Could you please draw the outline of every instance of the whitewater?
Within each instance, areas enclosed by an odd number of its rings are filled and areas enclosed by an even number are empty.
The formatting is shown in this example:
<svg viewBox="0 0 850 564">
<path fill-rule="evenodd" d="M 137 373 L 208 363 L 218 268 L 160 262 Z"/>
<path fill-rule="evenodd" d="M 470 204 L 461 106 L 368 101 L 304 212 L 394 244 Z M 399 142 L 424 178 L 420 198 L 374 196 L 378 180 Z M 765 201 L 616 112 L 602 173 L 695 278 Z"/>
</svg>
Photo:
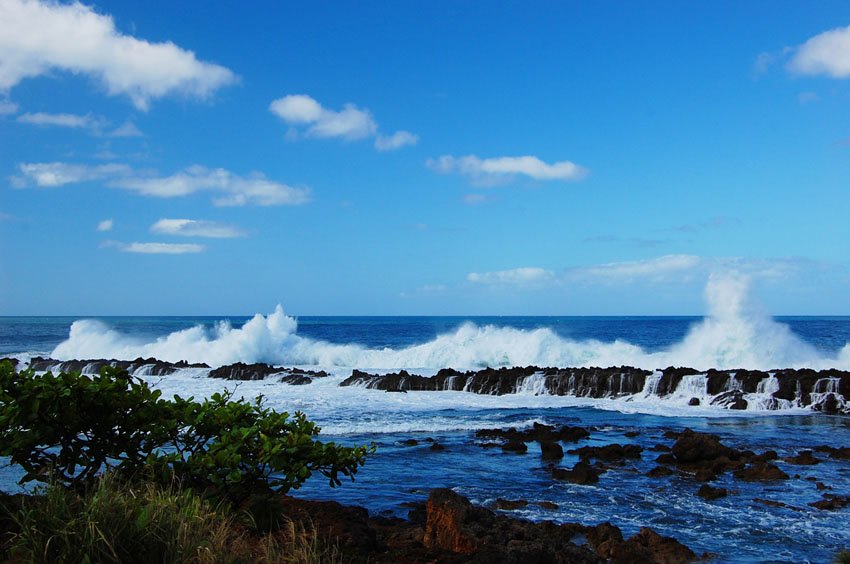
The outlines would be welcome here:
<svg viewBox="0 0 850 564">
<path fill-rule="evenodd" d="M 356 368 L 379 370 L 410 369 L 428 373 L 447 367 L 462 369 L 508 366 L 632 366 L 651 370 L 671 366 L 686 366 L 701 370 L 742 368 L 760 370 L 779 368 L 850 369 L 850 344 L 845 344 L 834 356 L 826 355 L 793 333 L 787 325 L 775 321 L 749 295 L 749 280 L 745 275 L 711 275 L 705 290 L 708 315 L 690 328 L 682 340 L 662 350 L 652 351 L 626 341 L 574 340 L 559 335 L 549 328 L 525 329 L 492 325 L 481 326 L 468 322 L 427 342 L 400 348 L 370 348 L 355 344 L 332 343 L 297 335 L 298 322 L 279 305 L 268 315 L 257 314 L 239 328 L 223 320 L 210 327 L 198 325 L 147 341 L 124 334 L 101 321 L 88 319 L 74 321 L 67 339 L 54 348 L 50 356 L 59 360 L 106 358 L 118 359 L 153 358 L 173 362 L 206 363 L 214 367 L 238 362 L 313 367 L 335 370 Z"/>
</svg>

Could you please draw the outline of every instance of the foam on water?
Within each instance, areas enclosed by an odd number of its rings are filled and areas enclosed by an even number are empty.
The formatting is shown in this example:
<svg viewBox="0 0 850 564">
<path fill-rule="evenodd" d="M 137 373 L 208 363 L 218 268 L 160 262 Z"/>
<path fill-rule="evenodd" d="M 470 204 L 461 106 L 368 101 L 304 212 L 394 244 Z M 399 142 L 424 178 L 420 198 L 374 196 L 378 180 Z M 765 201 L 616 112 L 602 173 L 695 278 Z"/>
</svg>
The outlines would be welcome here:
<svg viewBox="0 0 850 564">
<path fill-rule="evenodd" d="M 530 330 L 465 323 L 452 332 L 440 335 L 431 341 L 403 348 L 368 348 L 354 344 L 335 344 L 298 336 L 296 319 L 286 315 L 279 304 L 269 316 L 258 314 L 239 328 L 223 321 L 208 329 L 200 325 L 148 341 L 131 338 L 96 320 L 77 320 L 72 325 L 68 339 L 55 348 L 51 356 L 58 359 L 108 358 L 125 359 L 152 357 L 167 361 L 205 362 L 213 366 L 242 362 L 349 368 L 436 370 L 445 367 L 471 369 L 489 366 L 609 366 L 628 365 L 649 369 L 674 365 L 705 369 L 742 368 L 766 370 L 773 368 L 850 368 L 850 343 L 833 358 L 826 357 L 792 333 L 788 326 L 775 321 L 748 298 L 748 279 L 742 275 L 712 275 L 706 288 L 709 315 L 691 328 L 682 340 L 665 350 L 650 352 L 626 341 L 571 340 L 545 328 Z"/>
</svg>

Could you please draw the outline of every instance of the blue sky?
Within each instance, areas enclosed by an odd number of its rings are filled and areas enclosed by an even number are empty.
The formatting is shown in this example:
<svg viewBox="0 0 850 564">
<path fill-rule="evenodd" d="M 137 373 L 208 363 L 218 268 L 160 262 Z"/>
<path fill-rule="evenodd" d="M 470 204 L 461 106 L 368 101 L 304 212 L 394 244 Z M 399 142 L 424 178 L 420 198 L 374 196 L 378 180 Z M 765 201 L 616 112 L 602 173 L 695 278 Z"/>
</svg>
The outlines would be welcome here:
<svg viewBox="0 0 850 564">
<path fill-rule="evenodd" d="M 499 314 L 582 315 L 702 313 L 705 281 L 712 272 L 736 271 L 751 277 L 756 295 L 774 314 L 850 314 L 847 243 L 850 239 L 850 4 L 843 2 L 684 2 L 364 2 L 283 3 L 117 2 L 86 4 L 0 0 L 0 315 L 245 314 L 271 311 L 278 302 L 294 315 Z"/>
</svg>

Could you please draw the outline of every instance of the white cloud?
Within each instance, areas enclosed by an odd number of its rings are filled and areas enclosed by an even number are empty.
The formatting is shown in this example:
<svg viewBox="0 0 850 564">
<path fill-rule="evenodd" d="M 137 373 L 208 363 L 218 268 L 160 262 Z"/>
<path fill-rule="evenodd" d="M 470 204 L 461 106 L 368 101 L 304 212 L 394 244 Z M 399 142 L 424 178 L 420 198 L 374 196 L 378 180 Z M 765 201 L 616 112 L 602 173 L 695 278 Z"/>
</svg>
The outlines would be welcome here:
<svg viewBox="0 0 850 564">
<path fill-rule="evenodd" d="M 211 221 L 184 219 L 160 219 L 150 227 L 151 233 L 192 237 L 221 238 L 233 238 L 242 237 L 246 234 L 236 227 Z"/>
<path fill-rule="evenodd" d="M 798 48 L 787 65 L 787 69 L 793 73 L 804 75 L 826 75 L 836 78 L 850 78 L 850 26 L 842 28 L 838 28 L 824 32 L 809 39 Z"/>
<path fill-rule="evenodd" d="M 17 188 L 23 188 L 33 185 L 40 187 L 57 187 L 69 184 L 92 181 L 101 180 L 119 175 L 129 174 L 131 170 L 128 166 L 119 164 L 109 164 L 96 166 L 78 165 L 58 162 L 50 163 L 21 163 L 18 168 L 24 177 L 13 177 L 13 186 Z"/>
<path fill-rule="evenodd" d="M 291 126 L 286 138 L 295 141 L 301 134 L 314 138 L 338 138 L 350 141 L 375 137 L 375 148 L 380 151 L 389 151 L 398 149 L 408 145 L 415 145 L 418 141 L 418 136 L 407 131 L 400 130 L 388 136 L 379 133 L 377 123 L 369 110 L 359 108 L 353 104 L 345 104 L 342 110 L 336 111 L 324 107 L 309 95 L 299 94 L 281 97 L 271 102 L 268 110 Z"/>
<path fill-rule="evenodd" d="M 552 180 L 569 181 L 580 180 L 588 174 L 588 170 L 570 161 L 561 161 L 549 164 L 534 156 L 500 157 L 482 159 L 474 155 L 459 157 L 445 155 L 435 159 L 429 159 L 427 163 L 428 167 L 442 174 L 457 173 L 468 177 L 475 182 L 483 184 L 489 184 L 500 181 L 510 180 L 517 175 L 523 175 L 535 180 L 548 181 Z"/>
<path fill-rule="evenodd" d="M 97 232 L 108 232 L 112 230 L 114 226 L 114 222 L 113 219 L 105 219 L 98 223 L 97 228 Z"/>
<path fill-rule="evenodd" d="M 136 242 L 124 245 L 119 244 L 118 247 L 122 252 L 126 252 L 144 254 L 186 254 L 203 252 L 205 249 L 204 245 L 193 244 L 158 243 L 148 242 L 144 243 Z"/>
<path fill-rule="evenodd" d="M 482 273 L 472 272 L 467 275 L 467 281 L 475 283 L 486 284 L 517 285 L 525 285 L 545 282 L 554 278 L 554 273 L 545 269 L 534 267 L 524 267 L 514 269 Z"/>
<path fill-rule="evenodd" d="M 41 126 L 51 126 L 71 128 L 87 129 L 97 131 L 109 124 L 104 118 L 91 116 L 90 114 L 82 115 L 62 113 L 55 114 L 38 112 L 36 113 L 24 113 L 17 118 L 17 122 Z"/>
<path fill-rule="evenodd" d="M 576 269 L 575 273 L 590 276 L 611 279 L 626 279 L 664 276 L 674 272 L 680 272 L 694 269 L 702 263 L 700 257 L 689 255 L 666 255 L 660 257 L 644 260 L 617 262 L 603 264 L 584 268 Z"/>
<path fill-rule="evenodd" d="M 110 16 L 96 13 L 93 9 L 78 2 L 71 4 L 33 0 L 3 0 L 0 4 L 0 92 L 8 92 L 24 79 L 49 74 L 54 70 L 87 75 L 101 82 L 109 95 L 127 95 L 137 109 L 147 110 L 151 100 L 174 94 L 206 99 L 219 88 L 234 82 L 237 77 L 228 69 L 219 65 L 199 61 L 193 52 L 181 48 L 170 42 L 153 43 L 120 33 Z"/>
<path fill-rule="evenodd" d="M 377 135 L 375 142 L 375 147 L 380 151 L 390 151 L 398 149 L 408 145 L 415 145 L 418 141 L 418 136 L 407 131 L 400 130 L 389 136 Z"/>
<path fill-rule="evenodd" d="M 0 116 L 13 114 L 17 113 L 18 109 L 18 104 L 14 103 L 7 100 L 0 100 Z"/>
<path fill-rule="evenodd" d="M 463 198 L 464 203 L 471 206 L 480 205 L 487 201 L 487 197 L 481 194 L 471 193 L 469 194 L 465 194 Z"/>
<path fill-rule="evenodd" d="M 105 180 L 107 186 L 130 191 L 146 196 L 165 198 L 185 196 L 200 192 L 214 192 L 213 204 L 217 206 L 243 206 L 248 205 L 269 206 L 306 204 L 310 199 L 310 192 L 308 188 L 290 186 L 269 180 L 258 174 L 245 178 L 221 168 L 211 169 L 196 164 L 170 176 L 161 177 L 134 170 L 128 166 L 119 164 L 92 166 L 55 162 L 51 163 L 23 163 L 18 166 L 23 176 L 12 178 L 13 186 L 23 188 L 34 185 L 40 187 L 53 187 L 86 181 Z"/>
<path fill-rule="evenodd" d="M 368 110 L 362 110 L 351 104 L 346 104 L 341 111 L 335 111 L 324 108 L 314 99 L 307 95 L 288 95 L 275 100 L 269 105 L 269 110 L 290 125 L 297 126 L 307 126 L 306 135 L 310 137 L 327 138 L 337 137 L 348 140 L 355 140 L 369 137 L 375 134 L 378 127 Z"/>
<path fill-rule="evenodd" d="M 120 138 L 135 137 L 140 137 L 145 136 L 132 121 L 128 121 L 114 130 L 108 134 L 112 137 Z"/>
</svg>

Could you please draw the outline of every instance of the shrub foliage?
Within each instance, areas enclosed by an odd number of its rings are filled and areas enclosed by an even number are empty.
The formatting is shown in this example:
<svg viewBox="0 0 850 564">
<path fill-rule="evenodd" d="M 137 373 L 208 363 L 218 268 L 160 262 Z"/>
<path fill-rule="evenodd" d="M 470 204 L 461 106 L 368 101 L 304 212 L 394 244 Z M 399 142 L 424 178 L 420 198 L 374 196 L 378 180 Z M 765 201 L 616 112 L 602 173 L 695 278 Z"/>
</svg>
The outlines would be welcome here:
<svg viewBox="0 0 850 564">
<path fill-rule="evenodd" d="M 26 470 L 21 482 L 55 480 L 68 486 L 89 483 L 98 473 L 108 469 L 127 478 L 143 472 L 164 483 L 176 479 L 190 487 L 217 492 L 236 499 L 264 489 L 285 492 L 298 487 L 316 471 L 327 477 L 332 487 L 341 483 L 340 477 L 352 477 L 375 447 L 347 447 L 314 440 L 321 430 L 298 411 L 293 415 L 266 408 L 260 396 L 256 400 L 234 399 L 232 392 L 215 394 L 202 402 L 177 396 L 170 400 L 121 368 L 104 367 L 96 377 L 73 372 L 36 374 L 32 369 L 16 373 L 10 363 L 0 361 L 0 454 Z"/>
</svg>

